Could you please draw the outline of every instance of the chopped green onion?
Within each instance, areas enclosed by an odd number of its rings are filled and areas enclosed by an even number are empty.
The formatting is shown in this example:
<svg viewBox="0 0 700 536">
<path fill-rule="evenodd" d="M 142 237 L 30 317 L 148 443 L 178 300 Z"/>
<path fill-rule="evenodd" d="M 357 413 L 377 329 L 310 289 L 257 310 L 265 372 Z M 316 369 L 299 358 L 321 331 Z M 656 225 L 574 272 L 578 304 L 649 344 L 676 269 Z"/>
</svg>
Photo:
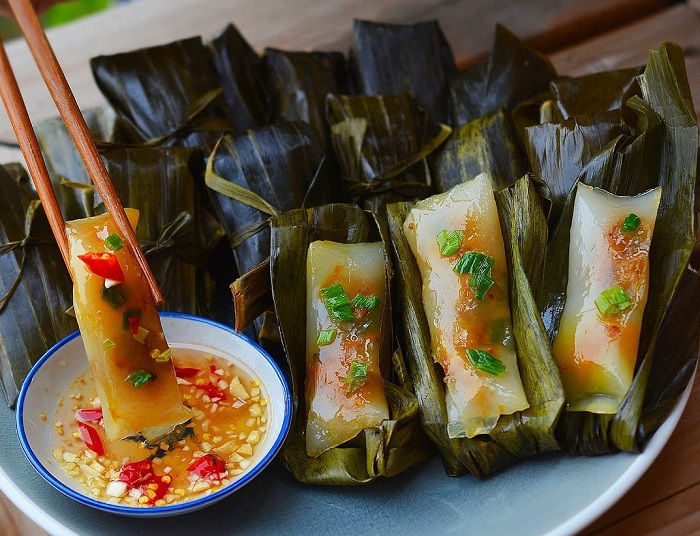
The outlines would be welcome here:
<svg viewBox="0 0 700 536">
<path fill-rule="evenodd" d="M 450 231 L 446 230 L 442 230 L 436 237 L 437 242 L 440 250 L 441 255 L 446 256 L 452 255 L 458 251 L 462 244 L 465 234 L 464 230 L 456 230 Z"/>
<path fill-rule="evenodd" d="M 145 341 L 147 337 L 150 332 L 146 329 L 141 327 L 138 327 L 138 329 L 137 333 L 133 336 L 136 341 L 143 344 Z"/>
<path fill-rule="evenodd" d="M 108 350 L 113 348 L 116 346 L 114 342 L 113 341 L 109 339 L 105 339 L 103 343 L 103 348 L 104 350 Z"/>
<path fill-rule="evenodd" d="M 115 287 L 104 288 L 101 295 L 102 299 L 111 307 L 114 309 L 120 308 L 126 301 L 126 295 L 120 290 L 120 286 Z"/>
<path fill-rule="evenodd" d="M 625 219 L 620 229 L 621 233 L 629 234 L 635 232 L 638 228 L 641 223 L 640 219 L 635 213 L 630 213 Z"/>
<path fill-rule="evenodd" d="M 351 365 L 347 376 L 339 378 L 342 382 L 348 384 L 345 393 L 350 394 L 361 388 L 367 380 L 367 370 L 368 364 L 363 362 L 353 361 Z"/>
<path fill-rule="evenodd" d="M 324 288 L 320 291 L 325 305 L 331 318 L 335 322 L 349 322 L 355 319 L 350 302 L 341 284 L 337 283 L 329 287 Z"/>
<path fill-rule="evenodd" d="M 491 278 L 492 272 L 492 267 L 496 259 L 479 252 L 474 251 L 470 251 L 463 254 L 452 270 L 459 275 L 470 274 L 469 282 L 470 286 L 474 291 L 477 299 L 483 300 L 489 289 L 493 286 L 494 282 Z"/>
<path fill-rule="evenodd" d="M 318 334 L 316 342 L 317 346 L 324 346 L 333 343 L 335 339 L 337 334 L 337 330 L 333 329 L 327 330 L 321 330 Z"/>
<path fill-rule="evenodd" d="M 371 295 L 369 296 L 365 296 L 361 294 L 357 294 L 353 299 L 351 303 L 354 307 L 358 308 L 362 308 L 370 310 L 376 309 L 379 305 L 381 300 L 378 296 Z"/>
<path fill-rule="evenodd" d="M 116 233 L 112 233 L 104 240 L 105 246 L 109 249 L 113 251 L 118 251 L 124 247 L 124 241 L 120 235 Z"/>
<path fill-rule="evenodd" d="M 485 350 L 477 349 L 467 349 L 466 353 L 469 360 L 477 369 L 492 375 L 499 375 L 507 371 L 507 367 L 498 359 Z"/>
<path fill-rule="evenodd" d="M 139 388 L 156 378 L 153 374 L 143 370 L 138 371 L 133 373 L 126 378 L 126 381 L 132 384 L 134 387 Z"/>
<path fill-rule="evenodd" d="M 614 286 L 602 292 L 595 300 L 595 304 L 601 315 L 606 316 L 613 315 L 621 312 L 633 304 L 632 300 L 623 287 L 619 286 Z"/>
<path fill-rule="evenodd" d="M 151 350 L 151 357 L 157 362 L 166 362 L 170 360 L 172 352 L 170 348 L 169 348 L 162 352 L 157 349 Z"/>
</svg>

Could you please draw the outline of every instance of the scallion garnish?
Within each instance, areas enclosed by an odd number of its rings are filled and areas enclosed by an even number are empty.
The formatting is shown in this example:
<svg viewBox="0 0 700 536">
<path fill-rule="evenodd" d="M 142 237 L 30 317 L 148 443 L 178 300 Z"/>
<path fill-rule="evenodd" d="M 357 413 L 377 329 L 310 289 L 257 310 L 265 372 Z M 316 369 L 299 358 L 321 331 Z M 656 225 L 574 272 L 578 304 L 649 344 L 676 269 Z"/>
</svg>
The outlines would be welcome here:
<svg viewBox="0 0 700 536">
<path fill-rule="evenodd" d="M 351 303 L 354 307 L 358 308 L 362 308 L 370 310 L 376 309 L 379 305 L 381 301 L 379 297 L 374 295 L 366 296 L 361 294 L 357 294 L 353 299 Z"/>
<path fill-rule="evenodd" d="M 157 349 L 151 350 L 151 357 L 157 362 L 166 362 L 170 360 L 172 352 L 170 348 L 169 348 L 162 352 Z"/>
<path fill-rule="evenodd" d="M 150 333 L 149 330 L 139 326 L 137 330 L 137 333 L 133 335 L 134 339 L 138 342 L 143 344 L 145 341 L 149 333 Z"/>
<path fill-rule="evenodd" d="M 446 230 L 442 230 L 436 237 L 439 249 L 442 256 L 450 256 L 457 252 L 460 248 L 465 235 L 464 230 L 454 230 L 450 231 Z"/>
<path fill-rule="evenodd" d="M 640 226 L 641 222 L 640 218 L 634 213 L 630 213 L 625 219 L 620 229 L 621 233 L 629 234 L 635 232 L 638 228 Z"/>
<path fill-rule="evenodd" d="M 331 318 L 335 322 L 349 322 L 355 319 L 350 302 L 341 284 L 337 283 L 329 287 L 323 288 L 320 291 L 325 305 Z"/>
<path fill-rule="evenodd" d="M 116 287 L 104 288 L 101 294 L 102 299 L 111 307 L 114 309 L 120 308 L 126 301 L 126 296 L 120 289 L 121 285 Z"/>
<path fill-rule="evenodd" d="M 348 375 L 344 377 L 340 377 L 340 380 L 347 385 L 345 393 L 348 394 L 355 392 L 363 386 L 367 380 L 367 370 L 368 364 L 363 362 L 353 361 L 348 372 Z"/>
<path fill-rule="evenodd" d="M 507 371 L 507 367 L 498 359 L 485 350 L 479 349 L 467 349 L 466 353 L 469 360 L 477 369 L 492 375 L 499 375 Z"/>
<path fill-rule="evenodd" d="M 134 387 L 139 388 L 155 378 L 155 375 L 144 370 L 140 370 L 129 375 L 126 379 L 127 382 L 131 383 Z"/>
<path fill-rule="evenodd" d="M 319 331 L 316 342 L 317 346 L 324 346 L 333 343 L 335 339 L 337 334 L 337 330 L 333 329 L 323 330 Z"/>
<path fill-rule="evenodd" d="M 113 341 L 109 339 L 105 339 L 103 342 L 103 348 L 104 350 L 108 350 L 113 348 L 116 346 L 114 342 Z"/>
<path fill-rule="evenodd" d="M 124 247 L 124 242 L 120 235 L 116 233 L 112 233 L 104 240 L 105 246 L 109 249 L 116 252 Z"/>
<path fill-rule="evenodd" d="M 492 271 L 492 267 L 496 259 L 479 252 L 471 251 L 464 253 L 452 270 L 459 275 L 469 274 L 469 282 L 470 286 L 474 291 L 477 299 L 483 300 L 487 292 L 495 282 L 491 279 Z"/>
<path fill-rule="evenodd" d="M 623 287 L 619 286 L 614 286 L 603 291 L 595 300 L 595 304 L 601 315 L 606 316 L 613 315 L 621 312 L 633 304 L 632 300 Z"/>
</svg>

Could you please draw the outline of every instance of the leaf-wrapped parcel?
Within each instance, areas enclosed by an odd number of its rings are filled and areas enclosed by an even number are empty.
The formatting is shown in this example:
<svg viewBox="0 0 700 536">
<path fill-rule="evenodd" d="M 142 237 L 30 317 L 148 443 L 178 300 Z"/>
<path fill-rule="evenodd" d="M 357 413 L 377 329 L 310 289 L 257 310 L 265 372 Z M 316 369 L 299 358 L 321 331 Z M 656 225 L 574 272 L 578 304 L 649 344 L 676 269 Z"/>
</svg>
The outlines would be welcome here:
<svg viewBox="0 0 700 536">
<path fill-rule="evenodd" d="M 307 253 L 310 242 L 317 240 L 328 240 L 341 243 L 388 241 L 387 229 L 375 216 L 353 205 L 334 204 L 311 209 L 294 210 L 272 220 L 270 268 L 273 297 L 285 352 L 290 366 L 294 399 L 294 413 L 290 434 L 282 449 L 281 459 L 297 480 L 306 483 L 340 485 L 364 484 L 382 476 L 392 476 L 418 463 L 434 452 L 432 446 L 420 429 L 418 400 L 408 384 L 398 385 L 392 382 L 392 336 L 390 307 L 385 307 L 379 340 L 380 348 L 380 364 L 389 408 L 389 419 L 374 427 L 364 429 L 357 437 L 314 458 L 307 454 L 305 437 L 307 421 L 305 393 L 306 363 L 306 280 Z M 385 277 L 388 284 L 391 269 L 387 252 Z M 401 358 L 397 353 L 394 357 L 400 368 Z"/>
<path fill-rule="evenodd" d="M 616 415 L 600 415 L 584 412 L 564 412 L 559 427 L 559 435 L 571 451 L 586 454 L 600 454 L 618 450 L 639 451 L 646 439 L 667 415 L 687 382 L 698 352 L 688 352 L 687 347 L 698 344 L 687 337 L 698 337 L 693 329 L 683 337 L 670 339 L 661 332 L 665 316 L 683 307 L 685 289 L 679 287 L 695 243 L 695 189 L 697 166 L 698 129 L 681 49 L 678 45 L 665 42 L 658 51 L 651 51 L 644 73 L 637 78 L 643 97 L 633 96 L 625 104 L 637 117 L 627 134 L 619 134 L 598 150 L 591 150 L 591 142 L 586 142 L 587 158 L 582 158 L 582 151 L 565 150 L 557 154 L 546 151 L 538 158 L 549 159 L 554 169 L 580 169 L 575 181 L 602 188 L 618 195 L 634 195 L 661 185 L 662 195 L 650 251 L 649 297 L 644 315 L 636 370 L 633 382 Z M 566 297 L 569 231 L 572 217 L 574 194 L 570 191 L 561 206 L 561 216 L 555 224 L 546 252 L 545 274 L 537 294 L 545 325 L 552 339 L 556 335 Z M 571 181 L 572 175 L 553 172 L 542 175 L 544 181 Z M 669 369 L 653 365 L 660 353 L 675 357 Z M 550 147 L 563 146 L 561 130 L 545 142 Z M 564 193 L 569 184 L 550 184 L 550 189 Z M 639 427 L 643 415 L 649 416 L 644 427 Z M 660 339 L 667 343 L 663 348 L 658 346 Z"/>
<path fill-rule="evenodd" d="M 540 200 L 529 177 L 525 176 L 517 181 L 512 188 L 497 192 L 496 197 L 508 263 L 510 307 L 513 331 L 518 355 L 518 364 L 525 394 L 530 405 L 528 409 L 500 417 L 491 433 L 477 435 L 472 438 L 449 438 L 447 426 L 448 420 L 445 398 L 446 391 L 442 373 L 434 362 L 428 325 L 423 306 L 421 275 L 403 231 L 403 225 L 412 203 L 399 203 L 388 205 L 387 210 L 398 283 L 397 302 L 401 317 L 401 341 L 417 396 L 421 403 L 422 426 L 440 451 L 447 473 L 454 476 L 467 469 L 474 475 L 483 476 L 508 466 L 523 458 L 559 449 L 559 445 L 554 436 L 554 431 L 564 399 L 562 386 L 551 353 L 549 342 L 534 299 L 531 282 L 538 282 L 542 271 L 541 252 L 546 243 L 547 228 Z"/>
<path fill-rule="evenodd" d="M 54 344 L 77 329 L 76 320 L 65 313 L 72 305 L 72 283 L 38 197 L 31 187 L 29 178 L 24 170 L 16 166 L 0 167 L 0 368 L 2 387 L 9 406 L 14 406 L 21 385 L 34 363 Z"/>
</svg>

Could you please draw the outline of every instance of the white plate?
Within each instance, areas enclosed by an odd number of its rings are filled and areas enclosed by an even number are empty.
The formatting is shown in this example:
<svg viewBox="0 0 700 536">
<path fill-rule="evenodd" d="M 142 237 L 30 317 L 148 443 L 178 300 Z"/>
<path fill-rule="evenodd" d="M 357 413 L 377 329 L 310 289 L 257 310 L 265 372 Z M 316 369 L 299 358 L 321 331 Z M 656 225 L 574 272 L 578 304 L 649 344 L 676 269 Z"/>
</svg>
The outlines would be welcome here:
<svg viewBox="0 0 700 536">
<path fill-rule="evenodd" d="M 690 393 L 692 381 L 670 416 L 648 443 L 643 454 L 618 454 L 591 458 L 557 454 L 535 458 L 481 481 L 468 476 L 450 478 L 445 475 L 438 458 L 392 479 L 383 479 L 368 486 L 353 488 L 312 487 L 296 483 L 278 461 L 242 490 L 207 509 L 175 518 L 157 519 L 134 519 L 110 515 L 70 501 L 43 481 L 31 467 L 22 453 L 15 434 L 0 434 L 0 489 L 26 514 L 45 530 L 60 536 L 102 536 L 132 534 L 168 535 L 193 533 L 222 535 L 243 533 L 250 534 L 467 534 L 568 535 L 582 529 L 615 503 L 642 475 L 658 455 L 676 426 Z M 4 404 L 0 404 L 0 421 L 8 431 L 14 427 L 14 414 Z"/>
</svg>

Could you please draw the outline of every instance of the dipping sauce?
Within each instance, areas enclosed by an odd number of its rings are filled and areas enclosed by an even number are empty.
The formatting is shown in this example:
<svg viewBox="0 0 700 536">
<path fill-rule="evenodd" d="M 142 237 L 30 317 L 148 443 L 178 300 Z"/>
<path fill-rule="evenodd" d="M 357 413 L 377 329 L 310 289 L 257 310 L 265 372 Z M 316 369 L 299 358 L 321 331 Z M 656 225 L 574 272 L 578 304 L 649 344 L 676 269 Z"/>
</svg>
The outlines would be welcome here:
<svg viewBox="0 0 700 536">
<path fill-rule="evenodd" d="M 77 378 L 59 402 L 53 422 L 55 434 L 54 458 L 65 473 L 80 483 L 91 496 L 109 503 L 137 507 L 162 506 L 196 499 L 215 492 L 233 482 L 254 463 L 258 447 L 267 430 L 267 400 L 263 397 L 258 380 L 250 377 L 233 363 L 201 351 L 173 347 L 173 361 L 183 402 L 193 410 L 192 421 L 177 427 L 154 444 L 150 444 L 142 437 L 130 437 L 108 444 L 103 428 L 101 408 L 90 370 Z"/>
</svg>

